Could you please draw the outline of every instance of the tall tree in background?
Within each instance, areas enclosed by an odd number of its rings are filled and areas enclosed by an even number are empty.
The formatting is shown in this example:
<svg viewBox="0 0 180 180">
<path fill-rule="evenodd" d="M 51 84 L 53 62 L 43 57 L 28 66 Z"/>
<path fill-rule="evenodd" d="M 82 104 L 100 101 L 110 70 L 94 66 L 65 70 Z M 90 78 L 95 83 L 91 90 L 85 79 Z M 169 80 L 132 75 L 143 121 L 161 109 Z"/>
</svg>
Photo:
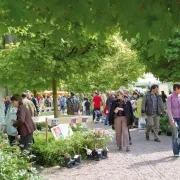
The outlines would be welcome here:
<svg viewBox="0 0 180 180">
<path fill-rule="evenodd" d="M 7 45 L 5 49 L 0 52 L 0 66 L 2 70 L 0 76 L 0 82 L 12 86 L 10 87 L 17 90 L 22 89 L 44 89 L 50 86 L 48 85 L 52 83 L 54 105 L 55 107 L 55 117 L 57 117 L 57 85 L 59 80 L 65 80 L 69 77 L 70 78 L 75 74 L 82 74 L 86 72 L 92 71 L 98 68 L 102 62 L 103 58 L 106 53 L 108 49 L 106 41 L 100 44 L 94 39 L 86 35 L 86 33 L 82 34 L 77 38 L 82 44 L 77 44 L 67 37 L 65 40 L 61 38 L 61 42 L 57 43 L 52 37 L 54 35 L 52 31 L 47 34 L 45 33 L 39 33 L 35 34 L 30 32 L 30 30 L 20 29 L 16 33 L 22 35 L 20 36 L 24 36 L 18 39 L 21 41 L 14 44 Z"/>
<path fill-rule="evenodd" d="M 95 90 L 104 91 L 108 89 L 114 90 L 119 89 L 120 86 L 128 86 L 128 84 L 132 83 L 138 79 L 144 72 L 144 66 L 137 59 L 136 52 L 131 50 L 130 48 L 130 44 L 126 41 L 124 41 L 116 35 L 116 36 L 112 37 L 113 43 L 112 47 L 116 49 L 116 51 L 111 51 L 113 52 L 109 55 L 107 54 L 104 59 L 104 60 L 101 64 L 100 68 L 91 72 L 87 72 L 86 74 L 82 75 L 81 74 L 77 75 L 72 78 L 67 80 L 66 82 L 66 86 L 69 90 L 73 90 L 79 92 L 92 92 Z"/>
<path fill-rule="evenodd" d="M 137 52 L 139 61 L 144 64 L 146 68 L 146 72 L 150 72 L 152 73 L 163 82 L 171 82 L 179 81 L 180 77 L 179 68 L 180 70 L 180 29 L 175 29 L 173 32 L 173 37 L 170 38 L 168 42 L 168 47 L 164 48 L 165 54 L 160 56 L 157 58 L 153 51 L 149 51 L 149 48 L 152 48 L 152 44 L 156 44 L 157 47 L 160 42 L 160 40 L 156 38 L 153 38 L 149 39 L 148 43 L 145 44 L 138 38 L 134 41 L 132 46 Z"/>
</svg>

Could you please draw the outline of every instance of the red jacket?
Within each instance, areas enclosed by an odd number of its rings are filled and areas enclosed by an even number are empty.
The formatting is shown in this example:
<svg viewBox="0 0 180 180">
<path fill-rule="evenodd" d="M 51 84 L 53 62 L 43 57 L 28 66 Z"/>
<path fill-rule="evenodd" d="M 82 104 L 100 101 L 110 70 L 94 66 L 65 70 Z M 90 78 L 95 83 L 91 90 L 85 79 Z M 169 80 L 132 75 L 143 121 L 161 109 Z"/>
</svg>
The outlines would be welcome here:
<svg viewBox="0 0 180 180">
<path fill-rule="evenodd" d="M 108 105 L 106 105 L 104 109 L 104 114 L 107 116 L 109 112 L 108 111 Z"/>
</svg>

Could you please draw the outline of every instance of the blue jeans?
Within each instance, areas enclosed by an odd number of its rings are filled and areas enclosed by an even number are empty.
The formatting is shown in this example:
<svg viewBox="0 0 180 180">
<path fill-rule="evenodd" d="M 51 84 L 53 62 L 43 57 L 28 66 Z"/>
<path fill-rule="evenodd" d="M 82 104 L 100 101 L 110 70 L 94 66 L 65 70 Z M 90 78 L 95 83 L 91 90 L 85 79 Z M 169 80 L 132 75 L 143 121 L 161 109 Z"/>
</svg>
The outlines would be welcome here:
<svg viewBox="0 0 180 180">
<path fill-rule="evenodd" d="M 176 122 L 178 127 L 172 127 L 171 125 L 172 131 L 172 139 L 173 151 L 174 155 L 179 155 L 179 145 L 177 141 L 178 139 L 178 130 L 180 127 L 180 118 L 174 118 L 174 122 Z"/>
<path fill-rule="evenodd" d="M 63 114 L 65 113 L 65 105 L 61 105 L 61 109 Z"/>
<path fill-rule="evenodd" d="M 97 110 L 101 111 L 100 110 L 100 108 L 94 108 L 93 113 L 93 120 L 95 120 L 96 113 L 94 112 Z M 96 119 L 99 120 L 99 118 Z"/>
<path fill-rule="evenodd" d="M 109 115 L 111 107 L 112 106 L 108 105 L 108 115 L 107 113 L 106 117 L 104 124 L 106 124 L 104 125 L 109 124 L 108 119 L 109 119 Z"/>
<path fill-rule="evenodd" d="M 90 110 L 86 110 L 85 113 L 86 111 L 86 116 L 90 115 Z"/>
<path fill-rule="evenodd" d="M 107 114 L 104 122 L 104 125 L 108 125 L 108 116 Z"/>
</svg>

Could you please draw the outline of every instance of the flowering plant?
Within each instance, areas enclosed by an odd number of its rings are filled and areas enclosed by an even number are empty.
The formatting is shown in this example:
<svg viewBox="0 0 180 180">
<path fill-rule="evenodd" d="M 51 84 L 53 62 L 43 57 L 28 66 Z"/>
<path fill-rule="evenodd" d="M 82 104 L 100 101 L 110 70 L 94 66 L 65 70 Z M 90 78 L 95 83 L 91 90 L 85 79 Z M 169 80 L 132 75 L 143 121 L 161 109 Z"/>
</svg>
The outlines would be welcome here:
<svg viewBox="0 0 180 180">
<path fill-rule="evenodd" d="M 84 149 L 85 149 L 88 156 L 91 156 L 92 154 L 92 150 L 88 148 L 87 149 L 87 145 Z"/>
<path fill-rule="evenodd" d="M 76 123 L 69 123 L 70 126 L 73 132 L 78 131 L 83 131 L 84 130 L 83 126 L 84 125 L 80 122 Z"/>
<path fill-rule="evenodd" d="M 94 137 L 95 145 L 95 149 L 97 148 L 101 148 L 105 149 L 108 143 L 112 141 L 112 136 L 113 136 L 112 132 L 109 131 L 104 129 L 94 129 L 96 130 L 92 130 L 93 135 Z"/>
</svg>

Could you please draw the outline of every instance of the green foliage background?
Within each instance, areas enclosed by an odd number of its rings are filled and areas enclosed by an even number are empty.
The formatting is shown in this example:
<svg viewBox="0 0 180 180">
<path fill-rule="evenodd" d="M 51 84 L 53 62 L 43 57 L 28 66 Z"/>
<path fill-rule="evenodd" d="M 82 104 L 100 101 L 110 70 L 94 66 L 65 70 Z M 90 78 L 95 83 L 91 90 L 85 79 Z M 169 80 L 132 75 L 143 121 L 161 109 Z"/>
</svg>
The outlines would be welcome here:
<svg viewBox="0 0 180 180">
<path fill-rule="evenodd" d="M 155 38 L 152 37 L 146 44 L 143 43 L 140 38 L 137 38 L 133 43 L 132 47 L 137 51 L 138 59 L 138 60 L 144 64 L 146 68 L 146 72 L 152 72 L 156 77 L 160 79 L 160 81 L 171 82 L 179 81 L 180 77 L 179 68 L 180 70 L 180 30 L 178 29 L 174 29 L 172 38 L 170 38 L 168 42 L 168 46 L 165 48 L 164 46 L 164 51 L 166 52 L 162 55 L 158 57 L 154 53 L 154 51 L 148 51 L 151 47 L 156 45 L 157 49 L 161 42 L 159 39 Z"/>
</svg>

